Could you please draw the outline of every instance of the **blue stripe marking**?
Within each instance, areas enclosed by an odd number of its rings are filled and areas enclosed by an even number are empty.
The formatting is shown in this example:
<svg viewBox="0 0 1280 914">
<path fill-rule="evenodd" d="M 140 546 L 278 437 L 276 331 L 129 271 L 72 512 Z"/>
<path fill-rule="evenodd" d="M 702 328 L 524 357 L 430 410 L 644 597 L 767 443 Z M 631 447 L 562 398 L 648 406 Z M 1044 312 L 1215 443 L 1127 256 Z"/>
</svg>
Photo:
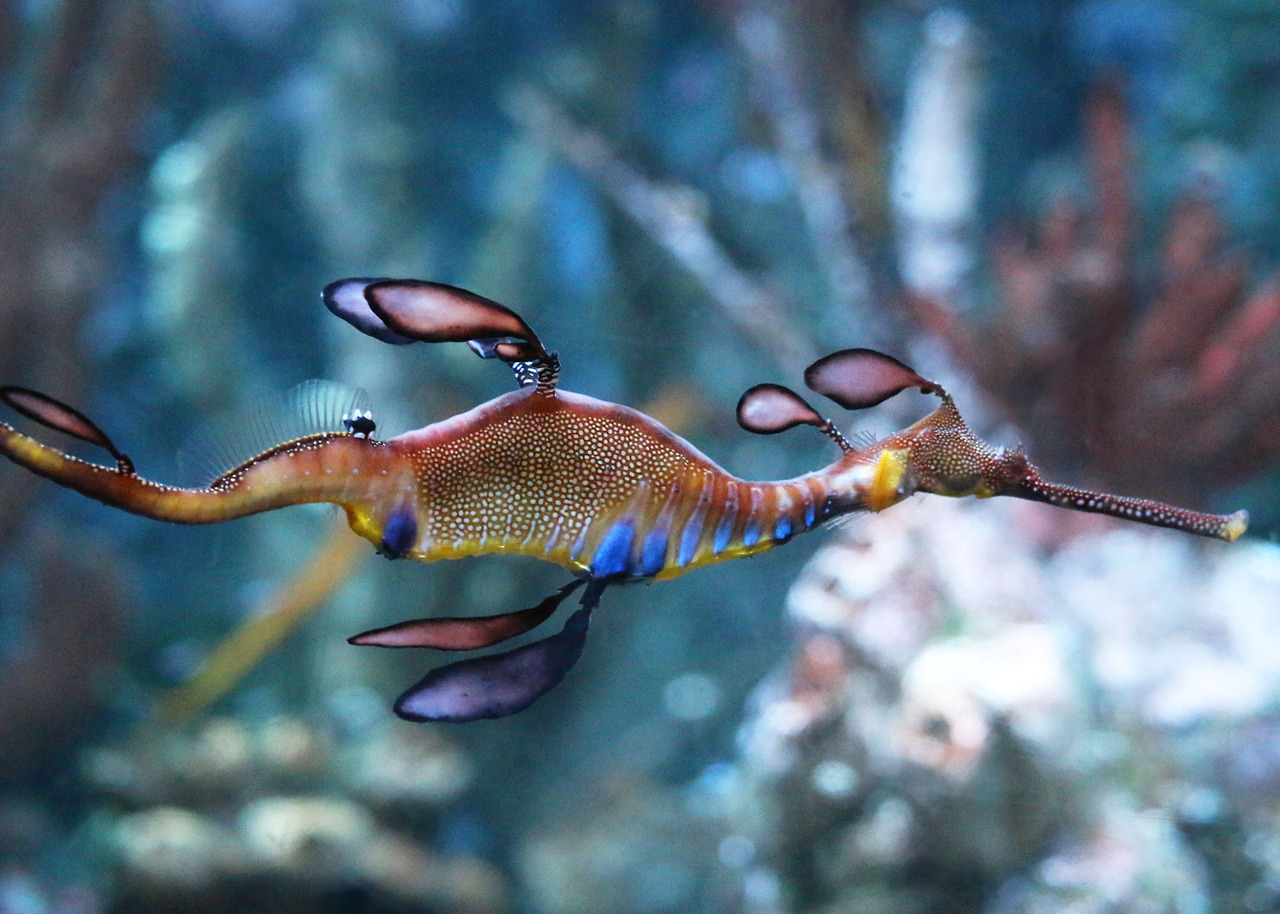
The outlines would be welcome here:
<svg viewBox="0 0 1280 914">
<path fill-rule="evenodd" d="M 650 532 L 646 537 L 642 547 L 641 562 L 638 574 L 642 576 L 652 576 L 661 571 L 664 566 L 667 546 L 667 529 L 659 529 Z"/>
<path fill-rule="evenodd" d="M 736 517 L 736 514 L 726 510 L 725 514 L 721 517 L 714 536 L 713 548 L 713 552 L 717 554 L 722 551 L 728 546 Z"/>
<path fill-rule="evenodd" d="M 736 485 L 730 483 L 728 489 L 726 503 L 723 513 L 718 523 L 713 542 L 713 552 L 717 554 L 725 549 L 729 544 L 733 529 L 736 523 L 738 510 Z"/>
<path fill-rule="evenodd" d="M 780 542 L 787 540 L 790 536 L 792 531 L 792 523 L 789 517 L 783 516 L 778 519 L 774 533 L 774 539 Z"/>
<path fill-rule="evenodd" d="M 806 505 L 805 518 L 804 522 L 806 527 L 812 527 L 816 518 L 816 505 L 812 502 L 810 502 Z"/>
<path fill-rule="evenodd" d="M 402 558 L 409 553 L 417 541 L 418 529 L 415 512 L 411 506 L 401 505 L 390 514 L 385 523 L 382 535 L 381 553 L 391 559 Z"/>
<path fill-rule="evenodd" d="M 743 538 L 744 546 L 751 547 L 757 543 L 762 531 L 761 526 L 762 522 L 760 516 L 762 512 L 764 497 L 762 491 L 756 488 L 751 488 L 751 507 Z"/>
<path fill-rule="evenodd" d="M 677 560 L 677 564 L 682 567 L 688 564 L 693 557 L 702 531 L 706 509 L 705 502 L 698 507 L 688 520 L 682 534 Z"/>
<path fill-rule="evenodd" d="M 577 561 L 582 552 L 585 545 L 586 536 L 590 526 L 589 522 L 583 526 L 570 551 L 570 560 Z"/>
<path fill-rule="evenodd" d="M 608 530 L 596 550 L 590 571 L 594 577 L 605 578 L 627 572 L 630 564 L 630 551 L 634 536 L 634 523 L 628 519 L 616 523 Z"/>
</svg>

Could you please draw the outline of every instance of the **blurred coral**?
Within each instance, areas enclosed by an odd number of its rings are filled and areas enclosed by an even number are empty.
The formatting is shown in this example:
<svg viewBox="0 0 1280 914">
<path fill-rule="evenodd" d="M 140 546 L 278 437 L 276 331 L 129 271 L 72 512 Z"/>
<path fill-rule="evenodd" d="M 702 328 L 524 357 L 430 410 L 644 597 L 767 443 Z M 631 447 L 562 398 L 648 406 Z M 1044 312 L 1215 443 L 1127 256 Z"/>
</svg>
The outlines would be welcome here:
<svg viewBox="0 0 1280 914">
<path fill-rule="evenodd" d="M 718 816 L 700 814 L 682 794 L 632 774 L 624 774 L 593 788 L 593 795 L 585 797 L 570 821 L 555 823 L 555 828 L 538 827 L 523 841 L 518 862 L 534 910 L 567 914 L 595 914 L 603 911 L 687 911 L 695 899 L 708 897 L 709 889 L 703 884 L 724 824 Z"/>
<path fill-rule="evenodd" d="M 242 908 L 309 911 L 328 904 L 335 910 L 444 910 L 481 914 L 508 910 L 504 880 L 492 865 L 467 852 L 443 854 L 427 836 L 468 787 L 474 772 L 464 752 L 435 730 L 378 727 L 344 735 L 342 739 L 299 718 L 281 716 L 254 723 L 215 717 L 189 728 L 141 731 L 134 741 L 92 750 L 84 760 L 85 779 L 105 802 L 93 829 L 94 854 L 101 855 L 115 874 L 114 910 L 212 912 Z"/>
<path fill-rule="evenodd" d="M 922 323 L 945 339 L 955 354 L 1018 426 L 1031 432 L 1037 450 L 1050 465 L 1077 468 L 1106 487 L 1177 500 L 1203 500 L 1205 490 L 1237 484 L 1273 464 L 1280 451 L 1280 276 L 1251 288 L 1245 256 L 1226 248 L 1221 215 L 1209 188 L 1191 187 L 1169 213 L 1153 263 L 1148 263 L 1135 215 L 1129 125 L 1122 93 L 1115 83 L 1103 83 L 1091 94 L 1086 117 L 1086 141 L 1093 200 L 1091 209 L 1067 193 L 1053 198 L 1031 228 L 1009 229 L 996 240 L 992 252 L 996 303 L 990 311 L 963 312 L 955 303 L 916 293 L 911 299 Z"/>
<path fill-rule="evenodd" d="M 159 62 L 154 26 L 145 3 L 72 0 L 53 10 L 36 56 L 16 52 L 38 40 L 13 4 L 0 4 L 0 69 L 14 100 L 1 108 L 0 180 L 0 365 L 6 366 L 6 382 L 24 382 L 75 400 L 88 388 L 89 363 L 82 346 L 86 322 L 108 276 L 107 238 L 99 223 L 104 200 L 137 166 L 134 137 L 150 101 Z M 88 552 L 62 540 L 54 527 L 35 536 L 26 510 L 38 488 L 6 465 L 0 472 L 0 553 L 22 560 L 39 582 L 30 608 L 32 644 L 28 654 L 0 667 L 0 758 L 4 777 L 25 774 L 48 763 L 50 752 L 87 718 L 103 697 L 92 687 L 117 650 L 115 616 L 119 609 L 119 562 L 104 545 Z M 13 593 L 5 597 L 10 613 L 19 609 Z"/>
<path fill-rule="evenodd" d="M 160 61 L 154 28 L 146 3 L 109 3 L 104 0 L 76 0 L 60 4 L 40 56 L 17 55 L 3 59 L 6 81 L 22 86 L 21 104 L 5 109 L 4 141 L 1 150 L 4 179 L 0 195 L 0 364 L 11 366 L 9 380 L 49 388 L 73 399 L 86 360 L 79 357 L 82 325 L 107 276 L 104 232 L 98 230 L 101 205 L 117 184 L 139 168 L 134 138 L 152 95 Z M 11 20 L 2 30 L 29 43 L 36 39 Z M 7 486 L 6 499 L 26 486 Z"/>
<path fill-rule="evenodd" d="M 1095 534 L 1049 548 L 1035 532 L 1039 505 L 970 505 L 935 499 L 915 509 L 870 517 L 821 550 L 792 589 L 788 605 L 798 639 L 789 667 L 761 686 L 741 737 L 744 808 L 738 819 L 782 889 L 781 909 L 934 911 L 948 898 L 948 910 L 1026 910 L 1073 899 L 1166 911 L 1175 899 L 1239 899 L 1262 875 L 1214 870 L 1223 858 L 1279 839 L 1274 820 L 1259 812 L 1280 800 L 1275 782 L 1219 788 L 1210 804 L 1192 802 L 1205 783 L 1221 784 L 1225 758 L 1271 739 L 1256 726 L 1280 692 L 1280 675 L 1272 661 L 1280 627 L 1256 608 L 1271 601 L 1280 573 L 1280 550 L 1271 545 L 1202 546 L 1165 534 L 1096 525 Z M 1216 858 L 1173 826 L 1191 816 L 1198 831 L 1217 828 Z M 1187 743 L 1193 728 L 1207 739 Z"/>
</svg>

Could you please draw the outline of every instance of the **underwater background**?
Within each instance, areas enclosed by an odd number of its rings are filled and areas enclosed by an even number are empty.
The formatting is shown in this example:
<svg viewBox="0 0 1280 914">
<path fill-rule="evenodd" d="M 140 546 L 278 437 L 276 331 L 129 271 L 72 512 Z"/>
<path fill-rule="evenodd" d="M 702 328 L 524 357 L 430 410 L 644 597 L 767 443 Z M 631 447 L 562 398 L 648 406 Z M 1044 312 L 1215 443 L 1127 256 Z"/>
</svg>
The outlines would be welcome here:
<svg viewBox="0 0 1280 914">
<path fill-rule="evenodd" d="M 563 387 L 645 409 L 736 474 L 776 479 L 825 465 L 834 454 L 819 434 L 750 437 L 733 422 L 736 398 L 757 382 L 795 383 L 811 359 L 851 345 L 886 349 L 946 384 L 980 434 L 1026 450 L 1055 479 L 1215 510 L 1249 509 L 1253 528 L 1231 546 L 1021 502 L 954 502 L 929 495 L 750 560 L 609 592 L 583 659 L 558 690 L 516 717 L 461 726 L 408 724 L 390 713 L 392 699 L 436 660 L 348 646 L 348 635 L 406 617 L 489 614 L 532 605 L 564 581 L 562 572 L 527 559 L 492 557 L 425 565 L 379 560 L 332 509 L 295 508 L 212 527 L 175 527 L 113 511 L 8 465 L 0 466 L 0 914 L 264 911 L 393 912 L 1260 912 L 1280 910 L 1280 229 L 1280 8 L 1268 0 L 972 2 L 537 0 L 0 0 L 0 383 L 31 386 L 85 410 L 155 479 L 196 484 L 210 442 L 243 435 L 270 399 L 313 377 L 365 388 L 384 435 L 443 419 L 510 388 L 507 372 L 457 346 L 388 347 L 355 332 L 320 306 L 319 289 L 345 275 L 420 277 L 461 286 L 515 308 L 563 358 Z M 861 414 L 853 430 L 883 435 L 919 418 L 917 397 Z"/>
</svg>

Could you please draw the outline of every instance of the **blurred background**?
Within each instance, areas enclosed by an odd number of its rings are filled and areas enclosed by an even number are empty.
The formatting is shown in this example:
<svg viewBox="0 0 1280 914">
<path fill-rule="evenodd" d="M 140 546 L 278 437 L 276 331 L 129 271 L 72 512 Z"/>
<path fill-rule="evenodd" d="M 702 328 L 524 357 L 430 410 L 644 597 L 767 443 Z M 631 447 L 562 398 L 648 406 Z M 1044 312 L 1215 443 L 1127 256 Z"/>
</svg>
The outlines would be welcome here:
<svg viewBox="0 0 1280 914">
<path fill-rule="evenodd" d="M 421 277 L 460 285 L 517 309 L 562 356 L 564 387 L 646 409 L 737 474 L 775 479 L 811 470 L 834 457 L 819 434 L 751 438 L 732 419 L 739 393 L 763 380 L 795 385 L 808 360 L 850 345 L 885 348 L 947 385 L 974 427 L 997 444 L 1018 443 L 1055 480 L 1254 516 L 1249 536 L 1231 546 L 1033 505 L 919 499 L 755 559 L 608 594 L 583 660 L 559 689 L 518 717 L 457 727 L 405 724 L 390 702 L 439 658 L 354 649 L 346 636 L 408 617 L 500 612 L 532 605 L 564 581 L 559 570 L 519 558 L 387 564 L 326 510 L 297 508 L 211 528 L 176 528 L 113 511 L 4 465 L 0 476 L 0 913 L 123 912 L 1187 912 L 1280 910 L 1280 350 L 1280 9 L 1266 0 L 1044 0 L 1040 2 L 541 0 L 0 0 L 0 381 L 44 390 L 92 415 L 150 478 L 199 484 L 186 441 L 237 436 L 265 398 L 315 376 L 366 388 L 385 435 L 444 418 L 511 387 L 509 374 L 455 346 L 393 348 L 358 334 L 320 307 L 319 289 L 347 274 Z M 923 401 L 909 394 L 843 425 L 882 436 L 920 417 Z M 280 639 L 256 666 L 252 646 Z"/>
</svg>

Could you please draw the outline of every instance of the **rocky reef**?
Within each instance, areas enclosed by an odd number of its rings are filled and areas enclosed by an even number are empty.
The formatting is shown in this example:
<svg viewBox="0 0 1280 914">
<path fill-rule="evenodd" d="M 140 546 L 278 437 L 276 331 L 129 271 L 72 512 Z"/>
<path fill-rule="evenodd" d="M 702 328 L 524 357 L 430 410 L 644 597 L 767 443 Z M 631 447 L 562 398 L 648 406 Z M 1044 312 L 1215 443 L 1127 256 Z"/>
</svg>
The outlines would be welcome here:
<svg viewBox="0 0 1280 914">
<path fill-rule="evenodd" d="M 936 499 L 916 508 L 865 519 L 818 552 L 791 590 L 787 607 L 798 638 L 792 659 L 760 686 L 740 737 L 740 771 L 747 798 L 735 821 L 756 850 L 753 878 L 777 888 L 748 906 L 752 911 L 1147 911 L 1269 910 L 1274 903 L 1277 785 L 1270 767 L 1277 747 L 1274 705 L 1280 678 L 1271 648 L 1280 636 L 1274 598 L 1280 581 L 1280 548 L 1258 542 L 1227 549 L 1090 519 L 1067 518 L 1038 506 L 952 503 Z"/>
</svg>

